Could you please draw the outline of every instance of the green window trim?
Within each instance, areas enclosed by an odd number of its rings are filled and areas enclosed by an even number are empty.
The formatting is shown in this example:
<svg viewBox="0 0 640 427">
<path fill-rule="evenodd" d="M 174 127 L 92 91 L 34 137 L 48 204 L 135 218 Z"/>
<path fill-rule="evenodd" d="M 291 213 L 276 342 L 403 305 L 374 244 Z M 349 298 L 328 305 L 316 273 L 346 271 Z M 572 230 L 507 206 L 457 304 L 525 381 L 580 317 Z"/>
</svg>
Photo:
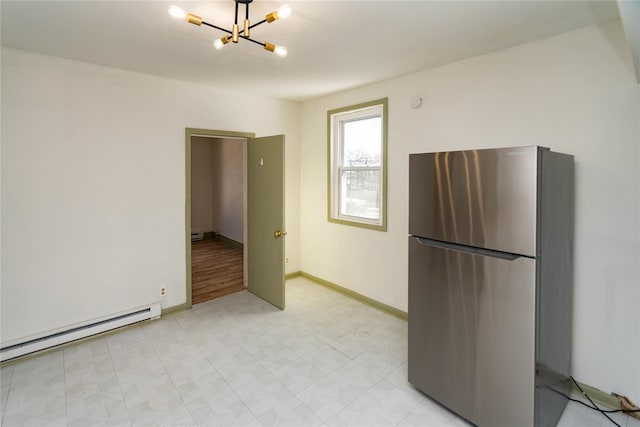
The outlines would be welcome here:
<svg viewBox="0 0 640 427">
<path fill-rule="evenodd" d="M 327 213 L 329 222 L 386 232 L 387 228 L 387 146 L 388 98 L 384 98 L 372 101 L 331 110 L 327 111 L 327 162 L 328 166 L 327 181 Z M 381 142 L 380 165 L 352 167 L 343 165 L 341 161 L 342 139 L 342 127 L 336 128 L 336 123 L 341 125 L 350 121 L 364 120 L 373 117 L 381 117 Z M 361 172 L 380 173 L 379 190 L 379 213 L 378 218 L 373 220 L 362 216 L 351 216 L 344 213 L 339 213 L 340 193 L 340 179 L 345 172 Z M 335 134 L 339 134 L 340 141 L 335 141 Z"/>
</svg>

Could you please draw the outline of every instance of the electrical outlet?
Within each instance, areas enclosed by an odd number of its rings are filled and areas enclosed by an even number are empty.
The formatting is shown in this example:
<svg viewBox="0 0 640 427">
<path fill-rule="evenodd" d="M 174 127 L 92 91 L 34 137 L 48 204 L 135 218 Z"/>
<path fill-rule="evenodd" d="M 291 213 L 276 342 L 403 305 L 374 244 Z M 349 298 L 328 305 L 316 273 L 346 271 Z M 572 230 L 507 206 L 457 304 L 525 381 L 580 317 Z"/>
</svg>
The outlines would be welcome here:
<svg viewBox="0 0 640 427">
<path fill-rule="evenodd" d="M 161 288 L 160 289 L 160 296 L 165 296 L 166 294 L 166 289 L 167 288 L 163 287 Z"/>
<path fill-rule="evenodd" d="M 289 262 L 289 260 L 287 256 L 285 259 L 285 264 L 288 264 Z"/>
</svg>

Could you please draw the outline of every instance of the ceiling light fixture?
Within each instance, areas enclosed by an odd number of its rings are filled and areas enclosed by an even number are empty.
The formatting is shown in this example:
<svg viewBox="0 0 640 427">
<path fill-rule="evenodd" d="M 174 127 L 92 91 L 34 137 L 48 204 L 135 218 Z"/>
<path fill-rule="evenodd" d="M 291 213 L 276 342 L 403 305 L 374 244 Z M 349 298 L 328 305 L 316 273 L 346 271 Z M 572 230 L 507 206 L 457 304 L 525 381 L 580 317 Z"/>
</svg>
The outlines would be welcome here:
<svg viewBox="0 0 640 427">
<path fill-rule="evenodd" d="M 241 38 L 262 46 L 266 50 L 276 53 L 278 56 L 283 57 L 287 56 L 287 49 L 283 46 L 278 46 L 268 42 L 260 42 L 255 40 L 250 37 L 250 30 L 264 23 L 270 23 L 280 19 L 286 19 L 291 13 L 291 8 L 286 5 L 281 6 L 278 10 L 267 14 L 263 20 L 251 26 L 249 18 L 249 5 L 254 0 L 234 0 L 235 4 L 235 20 L 231 30 L 228 30 L 209 23 L 205 21 L 200 17 L 186 12 L 178 6 L 171 6 L 168 12 L 173 17 L 177 19 L 184 19 L 188 22 L 198 26 L 205 25 L 229 34 L 213 41 L 214 49 L 221 50 L 228 42 L 238 43 L 239 39 Z M 241 3 L 245 5 L 245 17 L 242 31 L 238 23 L 239 5 Z"/>
</svg>

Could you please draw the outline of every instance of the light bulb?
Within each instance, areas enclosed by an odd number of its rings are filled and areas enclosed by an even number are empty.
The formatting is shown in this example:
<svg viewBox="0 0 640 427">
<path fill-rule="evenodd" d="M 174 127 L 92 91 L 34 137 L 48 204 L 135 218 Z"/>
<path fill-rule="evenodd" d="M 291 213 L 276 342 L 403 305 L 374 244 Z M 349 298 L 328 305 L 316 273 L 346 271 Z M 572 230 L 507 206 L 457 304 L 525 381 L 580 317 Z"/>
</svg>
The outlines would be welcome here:
<svg viewBox="0 0 640 427">
<path fill-rule="evenodd" d="M 267 23 L 271 23 L 277 20 L 282 19 L 286 19 L 292 12 L 291 8 L 287 5 L 283 5 L 276 11 L 272 12 L 267 15 L 266 14 L 265 20 Z"/>
<path fill-rule="evenodd" d="M 274 52 L 277 55 L 284 58 L 285 57 L 287 56 L 288 52 L 286 47 L 282 46 L 276 46 Z"/>
<path fill-rule="evenodd" d="M 219 39 L 216 39 L 213 43 L 214 48 L 217 50 L 221 50 L 224 46 L 225 44 L 229 43 L 230 39 L 230 36 L 224 36 Z"/>
<path fill-rule="evenodd" d="M 284 19 L 288 18 L 291 14 L 292 13 L 292 9 L 287 5 L 283 5 L 277 10 L 278 19 Z"/>
<path fill-rule="evenodd" d="M 263 46 L 265 50 L 276 53 L 278 56 L 282 57 L 286 57 L 288 52 L 286 47 L 282 46 L 278 46 L 268 42 L 265 42 Z"/>
<path fill-rule="evenodd" d="M 184 19 L 186 16 L 186 12 L 178 6 L 172 5 L 169 9 L 168 11 L 170 15 L 174 18 L 179 19 Z"/>
</svg>

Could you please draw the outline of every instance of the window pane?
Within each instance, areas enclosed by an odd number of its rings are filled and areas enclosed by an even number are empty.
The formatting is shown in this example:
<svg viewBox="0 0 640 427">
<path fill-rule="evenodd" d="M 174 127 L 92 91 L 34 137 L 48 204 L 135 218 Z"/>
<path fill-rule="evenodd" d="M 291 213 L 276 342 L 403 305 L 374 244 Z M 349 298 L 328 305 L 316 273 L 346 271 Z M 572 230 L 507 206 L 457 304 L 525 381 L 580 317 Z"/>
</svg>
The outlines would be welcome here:
<svg viewBox="0 0 640 427">
<path fill-rule="evenodd" d="M 386 202 L 387 198 L 385 186 L 386 181 L 387 109 L 387 98 L 327 111 L 329 168 L 328 221 L 380 231 L 387 231 L 386 216 Z"/>
<path fill-rule="evenodd" d="M 342 171 L 341 174 L 340 193 L 341 193 L 339 214 L 344 215 L 360 217 L 374 220 L 378 220 L 380 216 L 379 208 L 380 204 L 380 169 L 372 169 L 374 170 L 350 171 Z"/>
<path fill-rule="evenodd" d="M 382 125 L 382 118 L 381 120 L 381 116 L 342 122 L 343 151 L 342 162 L 342 166 L 381 166 L 381 157 L 382 137 L 381 133 Z"/>
</svg>

